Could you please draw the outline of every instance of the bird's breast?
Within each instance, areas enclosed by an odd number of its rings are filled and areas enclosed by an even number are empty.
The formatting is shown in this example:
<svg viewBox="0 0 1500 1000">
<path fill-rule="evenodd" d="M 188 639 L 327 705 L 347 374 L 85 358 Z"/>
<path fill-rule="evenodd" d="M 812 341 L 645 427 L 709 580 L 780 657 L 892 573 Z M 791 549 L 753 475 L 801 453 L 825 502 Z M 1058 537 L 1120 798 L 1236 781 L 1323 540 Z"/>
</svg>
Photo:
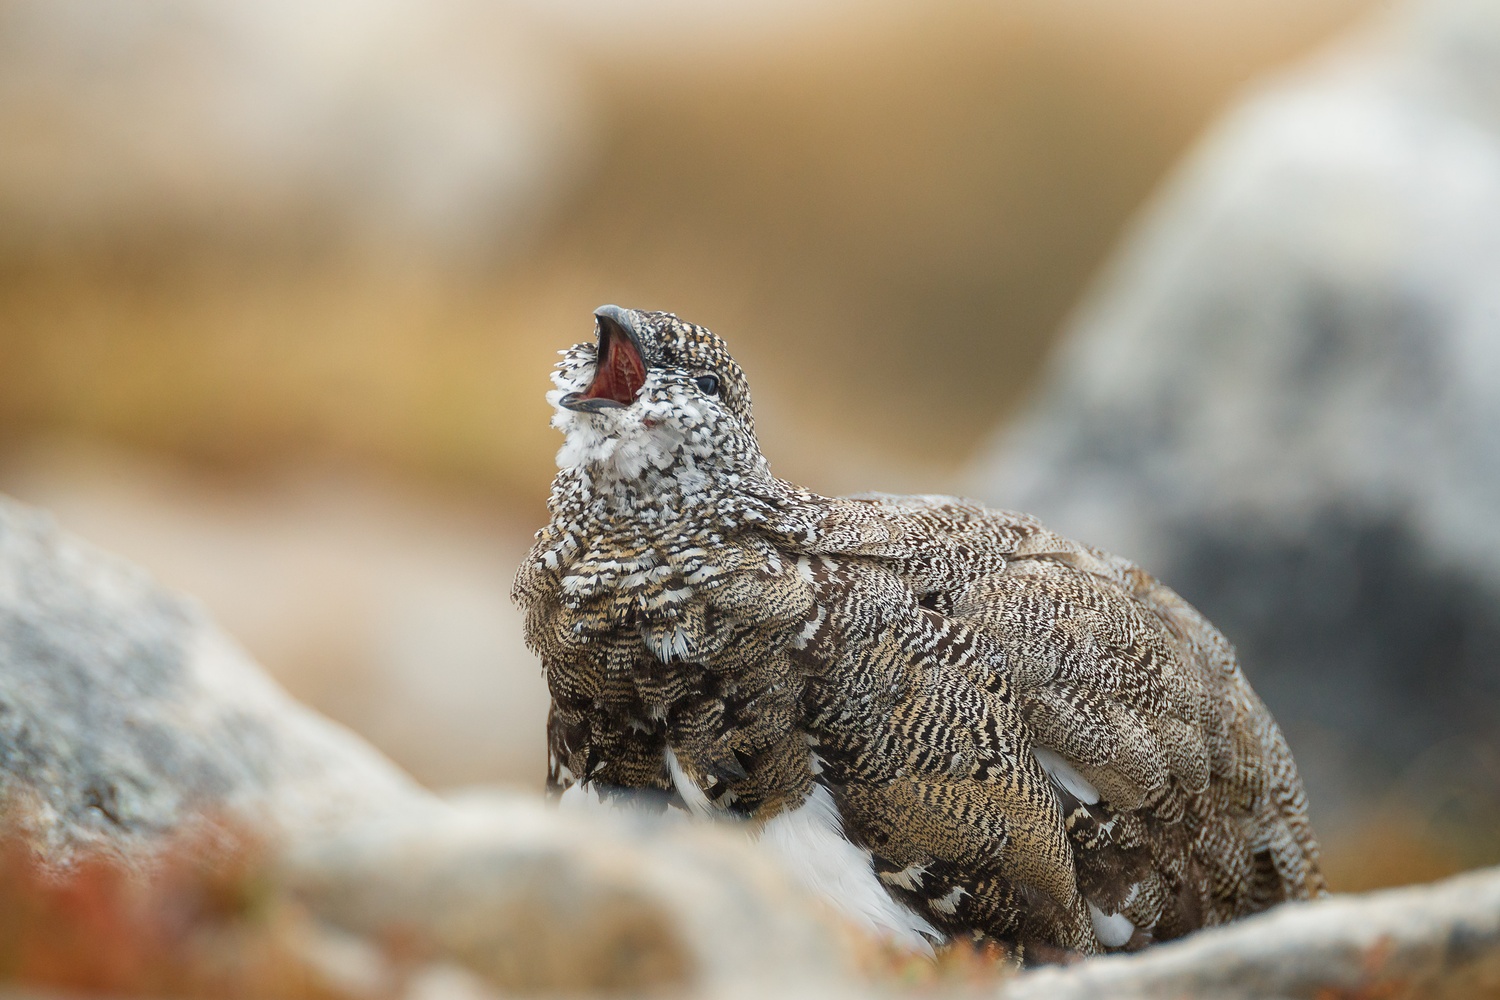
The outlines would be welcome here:
<svg viewBox="0 0 1500 1000">
<path fill-rule="evenodd" d="M 826 617 L 816 604 L 815 589 L 793 560 L 765 546 L 722 546 L 688 561 L 667 553 L 657 558 L 673 573 L 620 573 L 613 567 L 564 567 L 546 592 L 527 604 L 527 636 L 543 660 L 565 746 L 558 756 L 569 774 L 585 780 L 676 790 L 688 804 L 755 814 L 801 800 L 810 786 L 809 752 L 798 728 L 804 679 L 793 656 Z M 568 575 L 581 572 L 597 580 L 615 572 L 614 586 L 593 586 L 582 600 L 562 583 Z"/>
</svg>

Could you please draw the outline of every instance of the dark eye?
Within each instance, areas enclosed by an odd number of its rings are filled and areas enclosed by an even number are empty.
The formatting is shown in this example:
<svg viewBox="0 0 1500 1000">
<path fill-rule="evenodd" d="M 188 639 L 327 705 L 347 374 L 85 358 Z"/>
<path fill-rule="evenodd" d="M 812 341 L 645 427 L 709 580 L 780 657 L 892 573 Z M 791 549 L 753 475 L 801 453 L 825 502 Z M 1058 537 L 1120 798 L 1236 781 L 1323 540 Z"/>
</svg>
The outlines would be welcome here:
<svg viewBox="0 0 1500 1000">
<path fill-rule="evenodd" d="M 712 396 L 718 394 L 720 386 L 718 378 L 715 375 L 709 374 L 699 376 L 694 379 L 695 384 L 704 394 Z"/>
</svg>

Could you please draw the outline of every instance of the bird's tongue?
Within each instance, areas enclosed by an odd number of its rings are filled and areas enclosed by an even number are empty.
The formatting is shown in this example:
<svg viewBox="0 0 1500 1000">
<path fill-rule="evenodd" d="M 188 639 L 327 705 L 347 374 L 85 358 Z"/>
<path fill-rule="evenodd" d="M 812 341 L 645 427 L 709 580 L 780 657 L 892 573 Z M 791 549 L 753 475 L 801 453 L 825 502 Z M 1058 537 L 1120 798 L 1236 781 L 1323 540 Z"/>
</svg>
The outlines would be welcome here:
<svg viewBox="0 0 1500 1000">
<path fill-rule="evenodd" d="M 646 367 L 640 354 L 627 336 L 614 331 L 609 325 L 603 325 L 600 334 L 599 359 L 593 381 L 581 396 L 581 400 L 607 399 L 623 405 L 630 405 L 646 381 Z"/>
</svg>

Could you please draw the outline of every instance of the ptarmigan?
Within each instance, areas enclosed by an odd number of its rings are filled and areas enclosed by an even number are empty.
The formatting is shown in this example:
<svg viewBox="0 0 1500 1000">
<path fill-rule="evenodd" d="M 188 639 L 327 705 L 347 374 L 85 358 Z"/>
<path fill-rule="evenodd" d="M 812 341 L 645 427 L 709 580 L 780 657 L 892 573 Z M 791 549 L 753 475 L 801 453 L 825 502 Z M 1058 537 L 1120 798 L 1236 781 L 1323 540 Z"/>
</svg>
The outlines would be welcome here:
<svg viewBox="0 0 1500 1000">
<path fill-rule="evenodd" d="M 546 525 L 520 571 L 513 590 L 551 689 L 549 790 L 649 791 L 697 815 L 740 817 L 808 883 L 865 926 L 915 945 L 966 934 L 1001 940 L 1030 958 L 1135 948 L 1325 890 L 1299 775 L 1277 725 L 1244 679 L 1229 643 L 1184 600 L 1131 563 L 1053 534 L 1032 518 L 945 496 L 824 497 L 773 477 L 757 443 L 746 379 L 718 337 L 669 313 L 599 308 L 595 343 L 571 347 L 553 375 L 554 426 L 565 434 Z"/>
</svg>

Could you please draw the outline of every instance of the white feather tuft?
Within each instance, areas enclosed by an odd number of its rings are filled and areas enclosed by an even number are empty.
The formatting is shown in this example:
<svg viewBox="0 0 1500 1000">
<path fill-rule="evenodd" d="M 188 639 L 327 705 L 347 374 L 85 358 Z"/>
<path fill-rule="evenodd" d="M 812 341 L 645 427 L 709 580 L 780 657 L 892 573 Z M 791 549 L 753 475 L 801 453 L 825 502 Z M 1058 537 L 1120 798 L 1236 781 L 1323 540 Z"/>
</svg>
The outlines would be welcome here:
<svg viewBox="0 0 1500 1000">
<path fill-rule="evenodd" d="M 665 751 L 665 758 L 673 783 L 683 801 L 693 815 L 700 817 L 708 816 L 714 812 L 714 807 L 697 783 L 686 773 L 670 745 Z"/>
<path fill-rule="evenodd" d="M 1054 751 L 1037 746 L 1032 748 L 1034 755 L 1044 770 L 1054 782 L 1088 805 L 1094 805 L 1100 801 L 1101 796 L 1097 789 L 1060 755 Z"/>
<path fill-rule="evenodd" d="M 857 847 L 845 838 L 836 805 L 826 788 L 815 785 L 807 800 L 795 810 L 780 814 L 765 825 L 759 840 L 802 885 L 828 901 L 853 920 L 880 935 L 905 946 L 931 954 L 931 940 L 941 940 L 943 935 L 930 923 L 891 896 L 876 878 L 870 853 Z"/>
<path fill-rule="evenodd" d="M 1090 901 L 1088 907 L 1095 934 L 1101 945 L 1112 948 L 1122 947 L 1129 941 L 1135 930 L 1133 922 L 1122 914 L 1107 915 Z"/>
</svg>

